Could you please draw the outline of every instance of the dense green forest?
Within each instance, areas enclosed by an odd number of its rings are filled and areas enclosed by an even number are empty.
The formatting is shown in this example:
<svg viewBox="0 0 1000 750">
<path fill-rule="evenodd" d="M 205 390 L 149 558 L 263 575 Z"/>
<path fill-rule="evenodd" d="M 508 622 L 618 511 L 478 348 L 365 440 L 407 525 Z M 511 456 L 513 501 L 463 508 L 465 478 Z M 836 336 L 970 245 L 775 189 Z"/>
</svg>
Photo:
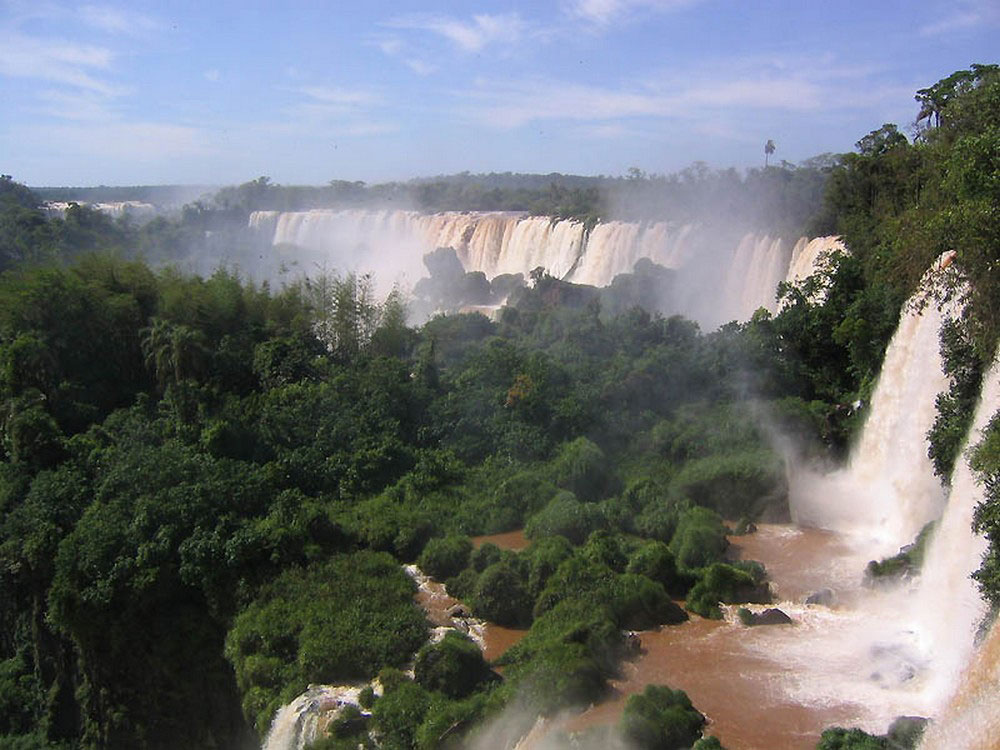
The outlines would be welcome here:
<svg viewBox="0 0 1000 750">
<path fill-rule="evenodd" d="M 931 453 L 942 476 L 950 474 L 999 330 L 1000 78 L 996 66 L 974 66 L 919 92 L 918 132 L 913 141 L 886 124 L 822 168 L 823 199 L 808 174 L 796 205 L 774 215 L 844 236 L 849 252 L 835 255 L 810 280 L 781 289 L 782 311 L 704 333 L 689 321 L 640 307 L 642 289 L 664 273 L 647 262 L 600 291 L 537 275 L 492 322 L 479 314 L 447 314 L 411 328 L 401 294 L 376 299 L 366 278 L 323 274 L 272 289 L 226 267 L 200 278 L 163 262 L 228 242 L 225 220 L 288 192 L 259 180 L 140 228 L 76 206 L 62 219 L 45 219 L 38 196 L 8 176 L 0 180 L 0 450 L 0 748 L 256 747 L 278 708 L 312 684 L 380 678 L 385 694 L 368 698 L 372 715 L 340 722 L 323 747 L 357 747 L 374 727 L 384 748 L 431 748 L 461 741 L 477 722 L 518 701 L 546 714 L 600 698 L 631 648 L 622 631 L 682 622 L 690 612 L 718 618 L 720 603 L 767 600 L 766 573 L 758 564 L 726 562 L 727 522 L 786 517 L 784 466 L 757 419 L 762 412 L 813 455 L 841 457 L 860 417 L 849 405 L 868 396 L 903 304 L 937 255 L 954 250 L 955 294 L 967 297 L 966 314 L 944 332 L 952 389 L 940 396 Z M 491 666 L 460 636 L 430 646 L 402 562 L 417 562 L 486 621 L 529 628 L 526 638 Z M 620 730 L 641 747 L 719 747 L 684 694 L 657 687 L 630 701 Z M 975 454 L 991 491 L 976 520 L 993 545 L 980 577 L 985 597 L 1000 602 L 997 460 L 992 436 Z M 743 177 L 701 173 L 696 184 L 793 184 L 800 170 L 772 167 Z M 471 545 L 468 536 L 524 528 L 531 544 L 521 553 Z M 635 174 L 620 182 L 647 191 L 668 193 L 678 181 Z M 474 182 L 444 179 L 440 200 Z M 827 739 L 850 748 L 843 730 Z M 414 680 L 399 671 L 416 658 Z"/>
</svg>

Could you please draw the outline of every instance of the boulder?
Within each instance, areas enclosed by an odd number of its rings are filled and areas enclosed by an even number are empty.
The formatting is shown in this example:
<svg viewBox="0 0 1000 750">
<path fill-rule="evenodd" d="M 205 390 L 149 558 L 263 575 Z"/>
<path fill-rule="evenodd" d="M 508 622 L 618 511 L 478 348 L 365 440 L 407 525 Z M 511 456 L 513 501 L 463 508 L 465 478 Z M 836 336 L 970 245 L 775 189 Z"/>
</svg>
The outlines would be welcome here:
<svg viewBox="0 0 1000 750">
<path fill-rule="evenodd" d="M 817 591 L 807 597 L 805 601 L 806 605 L 813 604 L 829 607 L 834 605 L 836 601 L 836 596 L 833 590 L 828 588 L 824 588 Z"/>
<path fill-rule="evenodd" d="M 793 620 L 785 613 L 781 610 L 776 608 L 769 608 L 764 610 L 760 613 L 754 613 L 745 608 L 740 608 L 739 613 L 740 620 L 746 625 L 749 626 L 792 624 Z"/>
<path fill-rule="evenodd" d="M 458 603 L 446 609 L 446 613 L 450 618 L 457 619 L 468 619 L 472 617 L 472 613 L 466 605 L 462 603 Z"/>
</svg>

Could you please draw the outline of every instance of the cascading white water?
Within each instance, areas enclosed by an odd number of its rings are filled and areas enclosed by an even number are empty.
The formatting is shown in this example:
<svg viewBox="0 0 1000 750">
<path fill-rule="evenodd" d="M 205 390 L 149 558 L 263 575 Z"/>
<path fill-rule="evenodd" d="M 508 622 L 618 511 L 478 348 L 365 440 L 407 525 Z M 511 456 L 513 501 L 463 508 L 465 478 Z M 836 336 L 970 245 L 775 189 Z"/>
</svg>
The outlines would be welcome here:
<svg viewBox="0 0 1000 750">
<path fill-rule="evenodd" d="M 277 712 L 261 750 L 302 750 L 318 738 L 321 722 L 324 718 L 328 720 L 342 708 L 348 705 L 357 706 L 361 687 L 350 686 L 310 685 L 307 690 Z"/>
<path fill-rule="evenodd" d="M 775 289 L 778 282 L 811 273 L 818 254 L 831 243 L 801 240 L 792 247 L 782 239 L 748 234 L 738 237 L 721 235 L 709 228 L 669 222 L 642 223 L 600 222 L 588 232 L 582 222 L 529 216 L 513 212 L 446 212 L 428 215 L 413 211 L 345 209 L 279 213 L 267 210 L 252 213 L 249 226 L 286 254 L 285 261 L 337 270 L 375 271 L 377 281 L 393 282 L 401 271 L 409 284 L 423 275 L 422 255 L 439 247 L 452 247 L 467 271 L 482 271 L 489 279 L 501 274 L 527 274 L 540 266 L 553 276 L 577 283 L 605 286 L 618 274 L 631 271 L 636 261 L 645 257 L 678 273 L 674 299 L 665 301 L 665 312 L 686 314 L 709 329 L 733 319 L 746 320 L 759 306 L 775 312 Z"/>
<path fill-rule="evenodd" d="M 725 273 L 723 306 L 719 320 L 746 320 L 759 308 L 764 308 L 773 313 L 776 309 L 775 291 L 778 283 L 785 280 L 789 267 L 792 250 L 781 239 L 747 233 L 737 247 L 732 261 L 728 265 Z"/>
<path fill-rule="evenodd" d="M 913 615 L 920 618 L 927 649 L 933 656 L 934 668 L 930 699 L 938 707 L 960 686 L 962 673 L 970 663 L 977 627 L 986 613 L 986 606 L 971 575 L 979 566 L 987 547 L 987 541 L 973 532 L 972 521 L 975 508 L 983 498 L 983 490 L 969 464 L 966 456 L 962 454 L 956 462 L 947 505 L 926 553 L 918 590 L 913 602 Z M 978 443 L 988 422 L 1000 408 L 1000 360 L 994 362 L 984 377 L 979 401 L 964 450 Z"/>
<path fill-rule="evenodd" d="M 985 610 L 970 574 L 979 566 L 986 542 L 971 531 L 972 512 L 983 495 L 964 456 L 958 459 L 948 492 L 932 473 L 925 436 L 935 416 L 934 398 L 948 386 L 941 372 L 938 335 L 942 319 L 957 312 L 951 304 L 943 310 L 931 304 L 919 310 L 911 301 L 904 310 L 898 329 L 890 344 L 862 434 L 845 469 L 822 477 L 801 472 L 792 479 L 792 509 L 797 522 L 839 531 L 849 551 L 838 560 L 830 560 L 831 572 L 855 569 L 853 582 L 840 577 L 842 608 L 821 613 L 788 605 L 806 627 L 792 639 L 771 639 L 766 646 L 797 674 L 788 690 L 805 703 L 853 696 L 859 703 L 857 724 L 881 733 L 895 714 L 938 716 L 958 684 L 973 652 L 974 634 Z M 889 587 L 867 588 L 859 585 L 863 560 L 884 556 L 912 541 L 921 527 L 932 519 L 939 522 L 927 548 L 920 578 Z M 1000 406 L 1000 365 L 994 364 L 986 376 L 967 443 L 978 442 L 981 430 Z M 924 281 L 933 283 L 937 268 Z M 927 747 L 952 747 L 946 744 L 932 744 Z"/>
<path fill-rule="evenodd" d="M 845 469 L 819 477 L 804 470 L 792 475 L 791 512 L 796 523 L 820 527 L 867 538 L 866 552 L 873 558 L 895 553 L 902 546 L 911 542 L 925 524 L 940 517 L 946 494 L 927 456 L 926 436 L 936 417 L 935 397 L 949 386 L 943 371 L 938 339 L 943 319 L 954 310 L 940 309 L 932 302 L 921 307 L 919 298 L 908 301 L 886 352 L 881 373 L 869 406 L 869 414 Z"/>
<path fill-rule="evenodd" d="M 802 281 L 817 270 L 823 257 L 835 253 L 846 253 L 847 250 L 841 238 L 837 236 L 824 236 L 808 240 L 801 238 L 794 248 L 785 281 L 791 283 Z"/>
</svg>

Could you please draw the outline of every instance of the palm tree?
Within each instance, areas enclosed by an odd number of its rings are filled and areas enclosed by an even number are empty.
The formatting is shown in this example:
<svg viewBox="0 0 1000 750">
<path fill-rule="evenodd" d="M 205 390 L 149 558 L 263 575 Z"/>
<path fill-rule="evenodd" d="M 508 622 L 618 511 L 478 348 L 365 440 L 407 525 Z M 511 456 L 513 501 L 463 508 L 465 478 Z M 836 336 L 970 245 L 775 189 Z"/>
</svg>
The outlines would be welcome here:
<svg viewBox="0 0 1000 750">
<path fill-rule="evenodd" d="M 153 317 L 150 326 L 141 330 L 141 346 L 147 368 L 152 371 L 161 389 L 165 389 L 168 384 L 190 378 L 196 378 L 205 372 L 209 349 L 203 333 L 196 329 L 180 324 L 175 324 L 161 318 Z"/>
<path fill-rule="evenodd" d="M 765 168 L 767 168 L 769 156 L 773 154 L 775 151 L 776 146 L 773 140 L 768 139 L 765 144 L 764 148 L 765 158 Z"/>
</svg>

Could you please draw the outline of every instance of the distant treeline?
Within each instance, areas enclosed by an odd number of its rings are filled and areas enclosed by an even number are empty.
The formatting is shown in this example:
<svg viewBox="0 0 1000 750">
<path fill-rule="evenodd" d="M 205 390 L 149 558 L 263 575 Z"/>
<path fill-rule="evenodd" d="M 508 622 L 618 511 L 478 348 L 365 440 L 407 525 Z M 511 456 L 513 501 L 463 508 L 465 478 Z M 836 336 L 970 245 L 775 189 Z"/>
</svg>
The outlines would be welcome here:
<svg viewBox="0 0 1000 750">
<path fill-rule="evenodd" d="M 33 187 L 33 192 L 45 201 L 64 202 L 111 203 L 129 201 L 138 201 L 161 206 L 177 206 L 194 200 L 201 196 L 208 196 L 219 190 L 218 186 L 198 185 L 153 185 L 131 186 L 102 186 L 87 187 Z"/>
<path fill-rule="evenodd" d="M 578 219 L 592 224 L 600 220 L 645 220 L 712 221 L 723 215 L 730 222 L 752 229 L 791 234 L 804 234 L 821 201 L 826 179 L 841 157 L 825 155 L 796 166 L 789 164 L 741 173 L 736 169 L 713 170 L 701 161 L 680 172 L 668 175 L 647 174 L 635 167 L 622 177 L 507 173 L 473 174 L 465 173 L 374 185 L 336 180 L 319 187 L 277 185 L 265 177 L 219 191 L 209 204 L 219 209 L 240 211 L 269 210 L 291 211 L 333 207 L 395 206 L 426 211 L 522 211 L 530 214 Z"/>
<path fill-rule="evenodd" d="M 712 170 L 702 161 L 671 175 L 648 174 L 633 167 L 626 176 L 583 176 L 558 173 L 541 174 L 503 173 L 445 175 L 371 185 L 358 181 L 334 180 L 323 186 L 278 185 L 266 177 L 216 190 L 197 186 L 160 186 L 65 188 L 50 187 L 34 189 L 39 198 L 50 201 L 112 202 L 134 200 L 161 205 L 178 205 L 178 196 L 185 196 L 197 209 L 244 215 L 257 210 L 293 211 L 337 207 L 395 207 L 431 211 L 514 211 L 579 220 L 592 224 L 600 220 L 639 220 L 712 221 L 721 216 L 738 225 L 771 233 L 804 234 L 821 201 L 827 176 L 842 158 L 828 153 L 797 166 L 784 162 L 779 166 L 741 172 L 735 169 Z"/>
</svg>

